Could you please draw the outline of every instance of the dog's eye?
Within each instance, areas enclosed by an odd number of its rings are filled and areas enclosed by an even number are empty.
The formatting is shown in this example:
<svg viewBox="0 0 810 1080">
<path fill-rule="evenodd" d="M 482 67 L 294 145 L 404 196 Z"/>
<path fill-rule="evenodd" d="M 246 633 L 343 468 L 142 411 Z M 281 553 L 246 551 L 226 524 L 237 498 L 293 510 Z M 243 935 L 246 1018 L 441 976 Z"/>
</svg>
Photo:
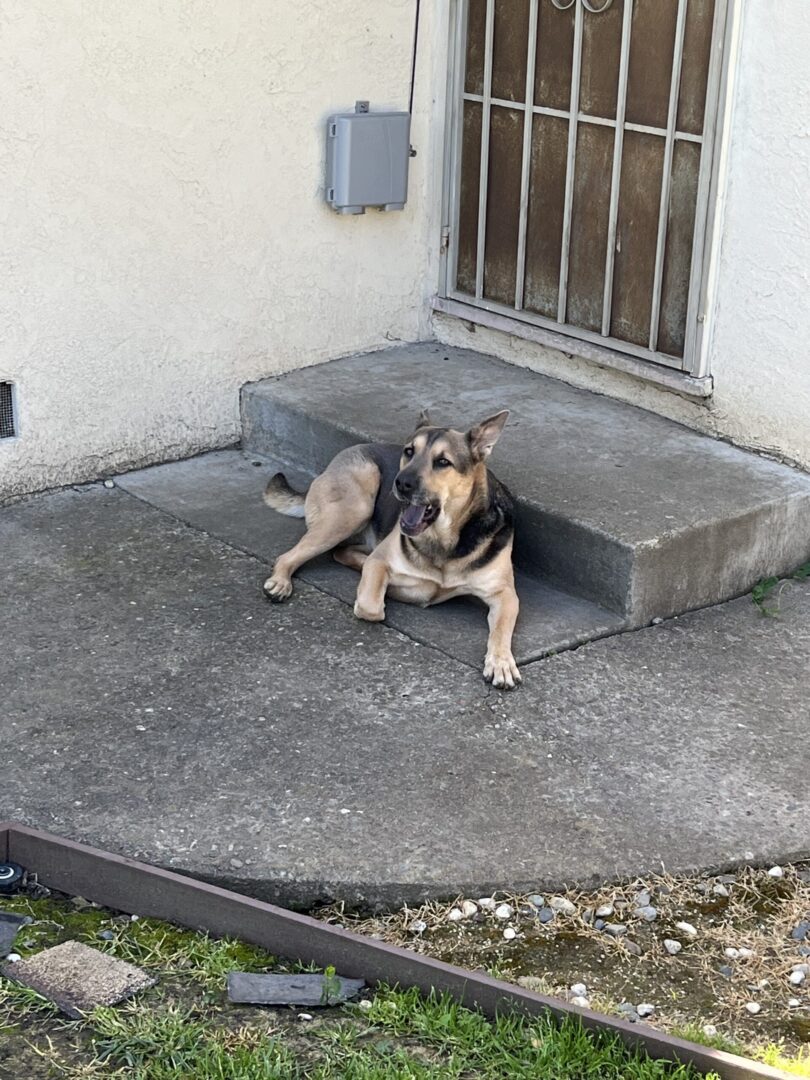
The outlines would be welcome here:
<svg viewBox="0 0 810 1080">
<path fill-rule="evenodd" d="M 452 467 L 452 462 L 445 457 L 438 457 L 434 462 L 434 467 L 438 469 L 442 469 Z"/>
<path fill-rule="evenodd" d="M 412 458 L 414 454 L 414 448 L 411 446 L 406 446 L 403 451 L 403 456 L 408 459 Z"/>
</svg>

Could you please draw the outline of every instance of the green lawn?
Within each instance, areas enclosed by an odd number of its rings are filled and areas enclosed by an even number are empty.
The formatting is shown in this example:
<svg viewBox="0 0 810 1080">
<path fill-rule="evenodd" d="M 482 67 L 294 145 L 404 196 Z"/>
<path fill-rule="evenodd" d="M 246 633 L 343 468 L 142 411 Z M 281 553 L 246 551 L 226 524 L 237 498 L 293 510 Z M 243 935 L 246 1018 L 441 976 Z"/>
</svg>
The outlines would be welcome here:
<svg viewBox="0 0 810 1080">
<path fill-rule="evenodd" d="M 228 1004 L 224 990 L 228 970 L 292 970 L 260 949 L 231 940 L 218 940 L 151 919 L 132 921 L 102 909 L 79 906 L 59 898 L 3 900 L 3 907 L 30 915 L 34 921 L 18 934 L 18 951 L 24 955 L 72 937 L 150 969 L 160 983 L 125 1006 L 98 1009 L 81 1022 L 65 1020 L 41 998 L 7 980 L 0 981 L 0 1076 L 61 1077 L 70 1080 L 299 1080 L 456 1080 L 482 1078 L 549 1080 L 691 1080 L 696 1071 L 669 1065 L 626 1050 L 615 1038 L 588 1035 L 578 1023 L 503 1017 L 493 1022 L 446 999 L 387 988 L 372 993 L 366 1005 L 312 1010 L 313 1021 L 299 1021 L 297 1010 L 253 1008 Z M 99 932 L 113 933 L 109 940 L 99 939 Z"/>
</svg>

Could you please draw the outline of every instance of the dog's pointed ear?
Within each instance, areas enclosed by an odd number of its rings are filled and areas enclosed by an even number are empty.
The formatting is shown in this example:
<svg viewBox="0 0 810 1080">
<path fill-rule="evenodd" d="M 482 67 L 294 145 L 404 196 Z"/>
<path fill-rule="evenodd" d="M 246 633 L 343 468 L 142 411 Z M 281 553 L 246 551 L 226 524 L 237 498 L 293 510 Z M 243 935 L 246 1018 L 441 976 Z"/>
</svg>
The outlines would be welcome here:
<svg viewBox="0 0 810 1080">
<path fill-rule="evenodd" d="M 482 461 L 488 457 L 502 432 L 509 416 L 509 410 L 504 410 L 476 424 L 467 434 L 467 437 L 474 460 Z"/>
<path fill-rule="evenodd" d="M 431 426 L 431 419 L 428 410 L 423 408 L 420 413 L 416 426 L 417 431 L 423 428 Z"/>
</svg>

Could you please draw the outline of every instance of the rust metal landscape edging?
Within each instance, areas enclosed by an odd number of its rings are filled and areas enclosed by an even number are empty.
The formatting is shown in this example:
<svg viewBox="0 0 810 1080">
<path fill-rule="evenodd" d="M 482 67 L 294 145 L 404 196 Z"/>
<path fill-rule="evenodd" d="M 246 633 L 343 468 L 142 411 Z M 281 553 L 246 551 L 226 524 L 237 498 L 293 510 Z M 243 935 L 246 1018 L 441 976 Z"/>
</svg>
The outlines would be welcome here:
<svg viewBox="0 0 810 1080">
<path fill-rule="evenodd" d="M 617 1035 L 628 1047 L 644 1049 L 651 1057 L 691 1064 L 705 1072 L 715 1071 L 724 1080 L 784 1080 L 786 1074 L 769 1066 L 680 1039 L 642 1024 L 633 1024 L 549 997 L 388 944 L 343 929 L 327 923 L 193 879 L 15 823 L 0 823 L 0 855 L 23 866 L 44 885 L 127 913 L 154 917 L 197 930 L 238 938 L 261 947 L 278 956 L 324 967 L 332 964 L 343 976 L 363 978 L 370 986 L 381 983 L 448 993 L 465 1007 L 478 1009 L 490 1017 L 505 1011 L 519 1011 L 528 1015 L 553 1014 L 556 1018 L 577 1017 L 586 1029 Z"/>
</svg>

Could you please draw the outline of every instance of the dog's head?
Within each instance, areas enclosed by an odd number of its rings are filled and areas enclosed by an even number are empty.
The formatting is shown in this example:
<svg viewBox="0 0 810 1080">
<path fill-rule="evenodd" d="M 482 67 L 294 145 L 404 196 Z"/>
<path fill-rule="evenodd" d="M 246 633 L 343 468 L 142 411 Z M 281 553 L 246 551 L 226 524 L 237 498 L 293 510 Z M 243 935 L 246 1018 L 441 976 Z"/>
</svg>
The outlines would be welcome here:
<svg viewBox="0 0 810 1080">
<path fill-rule="evenodd" d="M 461 512 L 470 502 L 485 477 L 485 462 L 501 433 L 510 413 L 504 410 L 484 420 L 465 433 L 453 429 L 432 426 L 427 412 L 421 413 L 415 432 L 403 448 L 399 472 L 394 483 L 394 495 L 404 506 L 400 516 L 400 528 L 408 537 L 418 536 L 433 524 L 443 512 L 452 516 Z"/>
</svg>

